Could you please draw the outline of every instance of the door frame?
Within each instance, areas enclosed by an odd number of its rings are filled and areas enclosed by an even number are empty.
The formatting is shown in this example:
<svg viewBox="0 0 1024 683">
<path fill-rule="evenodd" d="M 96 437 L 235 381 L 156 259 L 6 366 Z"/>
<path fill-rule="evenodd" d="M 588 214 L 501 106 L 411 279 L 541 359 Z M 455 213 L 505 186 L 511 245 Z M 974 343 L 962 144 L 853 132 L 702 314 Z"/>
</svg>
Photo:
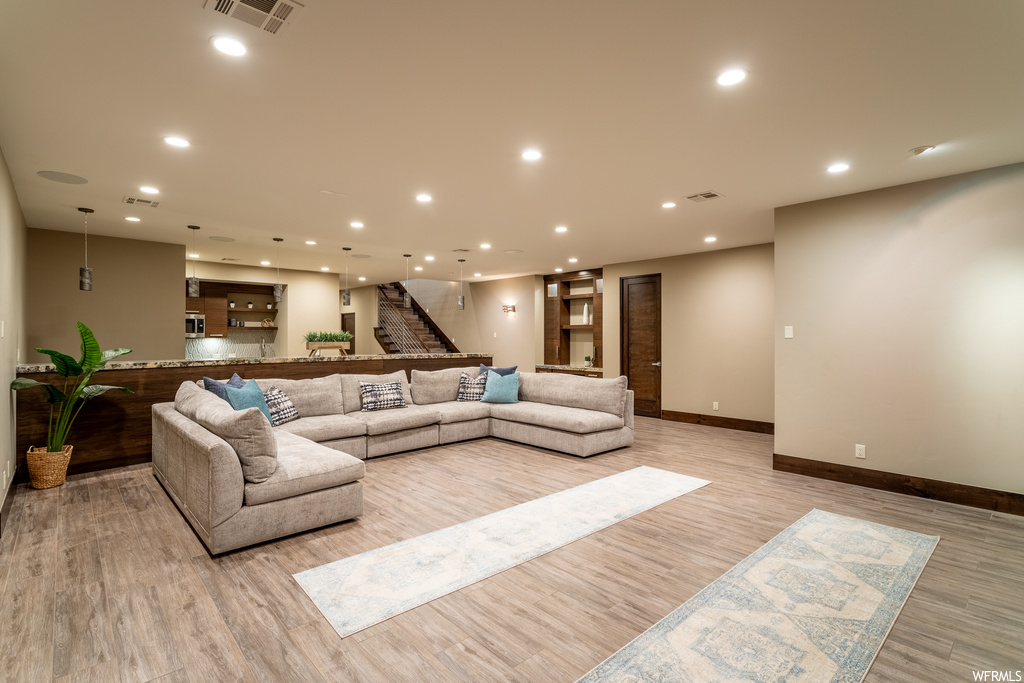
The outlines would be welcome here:
<svg viewBox="0 0 1024 683">
<path fill-rule="evenodd" d="M 619 303 L 620 341 L 620 374 L 628 376 L 627 372 L 629 359 L 627 342 L 628 336 L 628 299 L 626 293 L 628 283 L 632 281 L 653 278 L 655 286 L 655 296 L 658 314 L 658 332 L 655 343 L 659 363 L 662 358 L 661 328 L 661 312 L 662 304 L 661 285 L 662 273 L 650 273 L 650 274 L 626 276 L 620 277 L 619 286 L 620 299 Z M 658 372 L 655 412 L 658 419 L 662 417 L 662 364 Z"/>
</svg>

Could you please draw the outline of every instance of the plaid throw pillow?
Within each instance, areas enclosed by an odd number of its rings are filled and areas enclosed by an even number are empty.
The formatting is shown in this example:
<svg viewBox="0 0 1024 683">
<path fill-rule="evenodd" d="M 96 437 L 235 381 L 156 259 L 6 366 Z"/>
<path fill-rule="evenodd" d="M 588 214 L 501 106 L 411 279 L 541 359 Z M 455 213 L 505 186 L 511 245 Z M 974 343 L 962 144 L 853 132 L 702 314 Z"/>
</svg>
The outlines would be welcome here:
<svg viewBox="0 0 1024 683">
<path fill-rule="evenodd" d="M 360 393 L 362 405 L 362 411 L 372 411 L 406 407 L 400 382 L 381 383 L 379 384 L 360 382 Z"/>
<path fill-rule="evenodd" d="M 467 373 L 461 373 L 459 386 L 457 400 L 465 402 L 470 401 L 480 401 L 483 396 L 487 379 L 487 373 L 483 373 L 477 378 L 471 378 Z"/>
<path fill-rule="evenodd" d="M 278 426 L 299 419 L 300 416 L 294 404 L 288 396 L 282 391 L 274 386 L 271 386 L 264 394 L 265 399 L 270 410 L 272 426 Z"/>
</svg>

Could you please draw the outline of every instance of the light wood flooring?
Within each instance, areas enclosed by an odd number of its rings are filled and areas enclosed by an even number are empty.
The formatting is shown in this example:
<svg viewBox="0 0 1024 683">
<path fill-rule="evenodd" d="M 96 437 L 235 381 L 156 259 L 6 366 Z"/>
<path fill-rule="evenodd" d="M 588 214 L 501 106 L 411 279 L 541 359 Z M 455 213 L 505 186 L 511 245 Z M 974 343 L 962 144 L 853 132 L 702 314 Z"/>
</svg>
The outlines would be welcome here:
<svg viewBox="0 0 1024 683">
<path fill-rule="evenodd" d="M 868 675 L 867 681 L 971 681 L 971 670 L 1024 671 L 1024 518 L 871 490 L 771 471 L 771 436 L 639 418 L 635 447 L 583 460 L 488 438 L 368 461 L 365 483 L 365 514 L 359 519 L 211 559 L 145 465 L 72 478 L 61 488 L 39 491 L 19 486 L 0 548 L 0 679 L 7 681 L 466 681 L 574 681 L 814 507 L 943 537 Z M 290 577 L 295 572 L 471 519 L 639 465 L 648 465 L 712 480 L 712 484 L 555 551 L 341 640 Z"/>
</svg>

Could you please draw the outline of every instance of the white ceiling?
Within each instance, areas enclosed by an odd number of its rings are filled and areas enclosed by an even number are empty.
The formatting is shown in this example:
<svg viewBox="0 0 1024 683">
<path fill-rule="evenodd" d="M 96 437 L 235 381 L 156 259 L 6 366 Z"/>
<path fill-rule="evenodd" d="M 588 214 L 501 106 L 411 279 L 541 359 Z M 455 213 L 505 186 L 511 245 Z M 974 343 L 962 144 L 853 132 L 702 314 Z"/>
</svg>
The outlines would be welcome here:
<svg viewBox="0 0 1024 683">
<path fill-rule="evenodd" d="M 486 278 L 577 268 L 772 241 L 773 207 L 1024 161 L 1024 4 L 1018 0 L 859 0 L 850 3 L 815 0 L 618 1 L 416 2 L 310 0 L 286 32 L 275 36 L 204 8 L 204 0 L 54 0 L 4 0 L 0 34 L 0 140 L 29 227 L 82 232 L 81 205 L 94 208 L 90 233 L 185 244 L 192 238 L 185 225 L 198 223 L 201 260 L 240 259 L 247 264 L 276 259 L 271 237 L 285 237 L 282 261 L 287 268 L 344 270 L 343 245 L 372 258 L 352 261 L 350 272 L 376 282 L 404 277 L 403 251 L 425 268 L 420 277 L 450 279 L 458 270 L 456 249 L 468 248 L 466 273 L 482 272 Z M 212 35 L 233 35 L 249 45 L 248 56 L 230 59 L 211 48 Z M 130 207 L 120 201 L 146 183 L 160 188 L 158 209 Z M 748 80 L 729 89 L 716 84 L 717 73 L 734 65 L 749 70 Z M 63 185 L 37 176 L 43 170 L 80 174 L 89 184 Z M 696 205 L 681 198 L 708 189 L 725 197 Z M 161 137 L 174 134 L 192 140 L 188 150 L 170 148 Z M 837 159 L 852 164 L 847 174 L 829 175 L 824 168 Z M 519 157 L 531 145 L 545 155 L 532 165 Z M 935 152 L 914 158 L 909 148 L 937 144 Z M 423 206 L 413 198 L 425 190 L 436 200 Z M 233 244 L 209 241 L 213 235 L 235 238 Z"/>
</svg>

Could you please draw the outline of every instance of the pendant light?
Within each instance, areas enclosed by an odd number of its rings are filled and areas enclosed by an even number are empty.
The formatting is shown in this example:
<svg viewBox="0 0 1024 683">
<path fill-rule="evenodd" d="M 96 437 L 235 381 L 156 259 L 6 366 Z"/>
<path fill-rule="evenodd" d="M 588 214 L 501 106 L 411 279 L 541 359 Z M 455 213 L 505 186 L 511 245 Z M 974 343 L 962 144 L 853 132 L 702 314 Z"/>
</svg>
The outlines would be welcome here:
<svg viewBox="0 0 1024 683">
<path fill-rule="evenodd" d="M 192 260 L 192 276 L 188 280 L 188 297 L 200 297 L 200 282 L 196 275 L 196 270 L 195 257 Z M 193 237 L 193 253 L 195 253 L 196 237 L 198 230 L 200 230 L 200 226 L 192 225 L 186 226 L 192 231 Z"/>
<path fill-rule="evenodd" d="M 81 291 L 92 291 L 92 269 L 88 267 L 88 216 L 95 211 L 90 208 L 79 207 L 78 210 L 84 214 L 85 230 L 84 246 L 85 266 L 80 269 L 80 280 L 79 285 Z"/>
<path fill-rule="evenodd" d="M 345 306 L 351 306 L 351 294 L 348 281 L 349 269 L 349 253 L 352 248 L 350 247 L 342 247 L 346 257 L 345 262 L 345 287 L 343 292 L 342 303 Z"/>
<path fill-rule="evenodd" d="M 461 259 L 461 258 L 457 260 L 460 264 L 460 293 L 458 297 L 457 306 L 457 310 L 465 310 L 465 299 L 463 293 L 463 265 L 466 259 Z"/>
<path fill-rule="evenodd" d="M 280 250 L 281 242 L 283 242 L 283 238 L 276 237 L 272 240 L 277 244 L 277 282 L 274 286 L 273 290 L 274 294 L 274 301 L 280 303 L 283 299 L 283 286 L 280 281 L 280 265 L 281 261 Z"/>
<path fill-rule="evenodd" d="M 413 255 L 409 254 L 404 254 L 406 261 L 406 279 L 404 284 L 405 290 L 403 297 L 403 303 L 406 308 L 411 307 L 411 295 L 408 290 L 409 282 L 409 259 Z"/>
</svg>

